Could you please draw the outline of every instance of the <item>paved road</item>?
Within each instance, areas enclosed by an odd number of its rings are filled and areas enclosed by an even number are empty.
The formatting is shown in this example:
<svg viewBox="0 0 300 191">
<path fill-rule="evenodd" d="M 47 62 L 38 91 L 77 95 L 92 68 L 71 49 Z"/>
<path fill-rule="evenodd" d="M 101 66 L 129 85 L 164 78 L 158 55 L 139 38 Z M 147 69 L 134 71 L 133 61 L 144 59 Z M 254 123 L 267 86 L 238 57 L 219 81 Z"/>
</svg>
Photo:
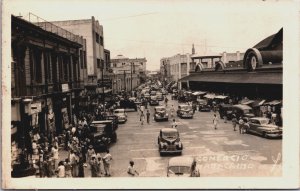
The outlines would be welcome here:
<svg viewBox="0 0 300 191">
<path fill-rule="evenodd" d="M 175 117 L 178 124 L 178 128 L 184 148 L 182 155 L 187 156 L 194 156 L 198 162 L 198 166 L 202 177 L 246 176 L 281 176 L 281 167 L 282 139 L 266 139 L 259 136 L 247 134 L 241 134 L 237 131 L 233 131 L 231 122 L 226 123 L 222 120 L 219 121 L 218 129 L 214 130 L 212 122 L 213 116 L 213 112 L 196 112 L 193 119 L 180 119 Z M 157 138 L 160 129 L 164 127 L 171 127 L 171 119 L 167 122 L 156 122 L 152 119 L 150 124 L 140 125 L 138 112 L 128 112 L 128 121 L 124 124 L 119 125 L 117 132 L 118 138 L 117 143 L 111 146 L 110 151 L 113 157 L 112 168 L 112 177 L 124 177 L 128 176 L 126 172 L 130 160 L 134 160 L 136 168 L 142 177 L 165 177 L 168 161 L 172 156 L 160 156 L 158 151 Z M 172 104 L 177 108 L 177 101 L 169 99 L 168 110 L 170 109 Z M 67 158 L 67 152 L 60 151 L 60 158 Z M 85 176 L 90 177 L 90 170 L 87 166 L 85 169 Z M 151 117 L 153 117 L 153 107 L 150 107 Z"/>
<path fill-rule="evenodd" d="M 180 119 L 176 117 L 176 121 L 178 121 L 178 128 L 184 147 L 182 155 L 194 156 L 197 159 L 202 177 L 242 176 L 281 176 L 281 166 L 282 140 L 278 139 L 266 139 L 259 136 L 246 134 L 239 134 L 238 131 L 233 131 L 232 124 L 220 120 L 218 129 L 214 130 L 212 124 L 213 112 L 196 112 L 193 119 Z M 118 136 L 118 140 L 116 144 L 111 147 L 110 151 L 113 157 L 112 170 L 112 176 L 122 177 L 127 175 L 126 171 L 130 160 L 134 160 L 136 165 L 136 169 L 140 172 L 140 176 L 153 177 L 162 177 L 166 176 L 166 169 L 169 158 L 174 156 L 160 156 L 158 151 L 157 138 L 159 130 L 163 127 L 171 127 L 171 119 L 167 122 L 155 122 L 151 120 L 150 124 L 140 125 L 139 116 L 137 112 L 128 112 L 128 120 L 126 124 L 120 125 L 117 132 Z M 169 99 L 168 110 L 172 104 L 176 109 L 178 102 Z M 153 116 L 153 107 L 150 107 L 151 116 Z"/>
</svg>

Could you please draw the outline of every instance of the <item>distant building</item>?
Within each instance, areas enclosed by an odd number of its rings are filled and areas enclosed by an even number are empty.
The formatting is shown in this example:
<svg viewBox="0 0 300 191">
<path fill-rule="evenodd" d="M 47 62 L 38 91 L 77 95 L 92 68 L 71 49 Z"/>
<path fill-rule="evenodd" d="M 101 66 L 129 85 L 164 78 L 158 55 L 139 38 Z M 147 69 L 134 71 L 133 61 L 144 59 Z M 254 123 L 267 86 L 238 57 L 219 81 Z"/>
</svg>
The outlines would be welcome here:
<svg viewBox="0 0 300 191">
<path fill-rule="evenodd" d="M 128 91 L 135 88 L 142 83 L 146 76 L 146 62 L 147 62 L 146 58 L 128 58 L 122 55 L 117 55 L 117 56 L 111 59 L 111 70 L 112 68 L 114 74 L 118 76 L 122 75 L 124 76 L 116 80 L 124 81 L 121 83 L 119 83 L 118 88 L 118 92 L 121 89 Z"/>
</svg>

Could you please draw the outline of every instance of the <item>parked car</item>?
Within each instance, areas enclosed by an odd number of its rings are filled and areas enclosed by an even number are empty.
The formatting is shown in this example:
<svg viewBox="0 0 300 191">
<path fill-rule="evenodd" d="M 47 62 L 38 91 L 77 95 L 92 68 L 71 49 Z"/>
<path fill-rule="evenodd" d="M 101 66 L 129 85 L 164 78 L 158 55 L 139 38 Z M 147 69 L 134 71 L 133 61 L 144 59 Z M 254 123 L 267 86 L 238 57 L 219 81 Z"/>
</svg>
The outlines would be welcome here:
<svg viewBox="0 0 300 191">
<path fill-rule="evenodd" d="M 266 137 L 274 138 L 278 138 L 282 137 L 282 127 L 281 127 L 271 124 L 269 119 L 264 117 L 253 117 L 255 118 L 250 118 L 248 122 L 249 126 L 245 129 L 246 131 L 246 133 L 253 133 L 258 134 L 262 136 L 268 138 Z"/>
<path fill-rule="evenodd" d="M 154 120 L 157 121 L 163 120 L 168 121 L 169 116 L 167 112 L 165 107 L 163 106 L 156 106 L 154 109 Z"/>
<path fill-rule="evenodd" d="M 115 130 L 116 128 L 117 130 L 119 122 L 118 121 L 118 117 L 115 115 L 105 115 L 104 119 L 107 120 L 112 120 Z"/>
<path fill-rule="evenodd" d="M 232 108 L 232 112 L 227 115 L 228 120 L 229 119 L 233 119 L 232 118 L 233 113 L 237 118 L 238 120 L 240 117 L 247 120 L 250 118 L 254 117 L 254 115 L 253 111 L 251 107 L 247 105 L 237 104 L 238 105 L 233 105 Z"/>
<path fill-rule="evenodd" d="M 148 101 L 150 98 L 150 94 L 149 93 L 145 93 L 144 95 L 144 99 L 145 97 Z"/>
<path fill-rule="evenodd" d="M 150 99 L 149 103 L 151 106 L 155 106 L 159 105 L 159 101 L 157 100 L 157 96 L 151 96 Z"/>
<path fill-rule="evenodd" d="M 114 115 L 118 117 L 117 120 L 118 118 L 118 123 L 125 123 L 127 120 L 127 112 L 126 114 L 125 109 L 115 109 L 113 112 Z"/>
<path fill-rule="evenodd" d="M 158 138 L 158 142 L 160 155 L 167 153 L 173 153 L 182 154 L 183 146 L 181 141 L 180 140 L 179 133 L 177 129 L 173 128 L 163 128 L 162 130 L 161 128 Z"/>
<path fill-rule="evenodd" d="M 199 107 L 199 111 L 206 112 L 210 112 L 211 110 L 211 105 L 208 104 L 207 100 L 203 99 L 197 99 L 197 102 Z"/>
<path fill-rule="evenodd" d="M 170 159 L 169 160 L 167 170 L 167 177 L 180 177 L 178 176 L 187 177 L 200 177 L 200 171 L 198 167 L 197 168 L 197 164 L 196 160 L 192 157 L 188 156 L 181 156 L 179 157 L 174 157 Z"/>
<path fill-rule="evenodd" d="M 164 97 L 162 93 L 160 92 L 156 92 L 156 96 L 158 101 L 163 101 L 164 99 Z"/>
<path fill-rule="evenodd" d="M 177 116 L 181 118 L 193 118 L 193 111 L 191 106 L 190 105 L 182 104 L 178 106 L 177 112 Z"/>
<path fill-rule="evenodd" d="M 231 114 L 233 110 L 233 106 L 230 104 L 222 104 L 220 105 L 219 106 L 219 110 L 220 118 L 223 119 L 225 117 L 229 119 L 230 121 L 232 116 Z M 231 118 L 228 118 L 229 117 Z"/>
<path fill-rule="evenodd" d="M 112 120 L 105 120 L 101 121 L 94 121 L 89 125 L 90 127 L 90 139 L 93 146 L 96 152 L 103 152 L 108 149 L 108 148 L 111 143 L 115 143 L 117 140 L 116 128 L 115 127 Z"/>
</svg>

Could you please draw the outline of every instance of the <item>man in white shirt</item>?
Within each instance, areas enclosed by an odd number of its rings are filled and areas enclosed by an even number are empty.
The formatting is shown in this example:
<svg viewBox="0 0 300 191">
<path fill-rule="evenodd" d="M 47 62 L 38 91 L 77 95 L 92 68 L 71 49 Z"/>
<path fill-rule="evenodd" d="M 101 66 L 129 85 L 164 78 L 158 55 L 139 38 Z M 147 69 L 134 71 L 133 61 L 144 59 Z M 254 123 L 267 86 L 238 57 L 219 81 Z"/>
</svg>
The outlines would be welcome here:
<svg viewBox="0 0 300 191">
<path fill-rule="evenodd" d="M 128 167 L 127 173 L 132 176 L 139 175 L 139 174 L 134 167 L 134 162 L 132 161 L 129 162 L 130 165 Z"/>
<path fill-rule="evenodd" d="M 109 150 L 107 150 L 105 156 L 103 158 L 104 167 L 105 175 L 107 176 L 111 176 L 110 171 L 110 165 L 112 158 L 111 153 L 110 155 Z"/>
</svg>

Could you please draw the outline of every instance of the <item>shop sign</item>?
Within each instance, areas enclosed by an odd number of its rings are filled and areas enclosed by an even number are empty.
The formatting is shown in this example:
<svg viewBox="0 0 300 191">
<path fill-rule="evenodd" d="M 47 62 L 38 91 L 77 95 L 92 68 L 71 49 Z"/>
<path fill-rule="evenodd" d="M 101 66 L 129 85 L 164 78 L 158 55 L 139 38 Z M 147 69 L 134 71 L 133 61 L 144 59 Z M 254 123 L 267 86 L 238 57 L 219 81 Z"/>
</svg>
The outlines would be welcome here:
<svg viewBox="0 0 300 191">
<path fill-rule="evenodd" d="M 66 92 L 69 91 L 69 84 L 61 84 L 62 88 L 62 92 Z"/>
<path fill-rule="evenodd" d="M 63 118 L 63 125 L 65 128 L 66 129 L 70 128 L 69 127 L 69 121 L 67 108 L 62 108 L 61 110 Z"/>
</svg>

